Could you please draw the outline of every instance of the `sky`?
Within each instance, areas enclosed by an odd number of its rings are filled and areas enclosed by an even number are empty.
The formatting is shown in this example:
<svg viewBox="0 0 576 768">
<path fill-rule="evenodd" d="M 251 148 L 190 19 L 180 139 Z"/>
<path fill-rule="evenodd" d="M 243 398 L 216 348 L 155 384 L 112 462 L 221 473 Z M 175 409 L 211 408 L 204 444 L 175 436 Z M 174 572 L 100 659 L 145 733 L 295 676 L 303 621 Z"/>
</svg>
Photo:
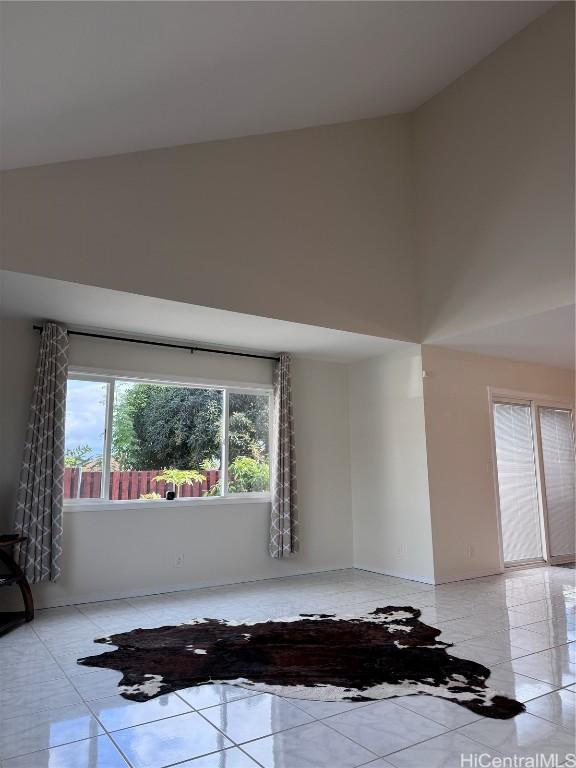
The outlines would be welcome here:
<svg viewBox="0 0 576 768">
<path fill-rule="evenodd" d="M 105 420 L 106 384 L 92 381 L 86 381 L 70 379 L 68 383 L 65 430 L 65 445 L 66 451 L 87 443 L 92 449 L 92 455 L 102 455 Z"/>
</svg>

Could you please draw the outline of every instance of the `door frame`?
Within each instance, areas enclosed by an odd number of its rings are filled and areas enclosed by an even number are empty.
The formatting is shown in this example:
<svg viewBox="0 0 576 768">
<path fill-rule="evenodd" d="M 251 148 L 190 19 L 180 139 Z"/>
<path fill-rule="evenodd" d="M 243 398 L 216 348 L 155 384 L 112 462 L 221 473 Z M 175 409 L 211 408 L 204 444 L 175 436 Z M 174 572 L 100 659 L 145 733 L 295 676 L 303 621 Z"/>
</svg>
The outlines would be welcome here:
<svg viewBox="0 0 576 768">
<path fill-rule="evenodd" d="M 518 568 L 560 564 L 574 561 L 574 554 L 570 555 L 551 556 L 549 544 L 549 522 L 546 498 L 540 422 L 537 409 L 541 406 L 569 410 L 571 414 L 573 444 L 575 439 L 574 422 L 574 403 L 565 398 L 488 386 L 489 413 L 492 469 L 496 509 L 500 572 Z M 494 404 L 498 402 L 528 406 L 531 410 L 538 498 L 539 516 L 543 558 L 506 565 L 504 560 L 502 528 L 494 420 Z"/>
</svg>

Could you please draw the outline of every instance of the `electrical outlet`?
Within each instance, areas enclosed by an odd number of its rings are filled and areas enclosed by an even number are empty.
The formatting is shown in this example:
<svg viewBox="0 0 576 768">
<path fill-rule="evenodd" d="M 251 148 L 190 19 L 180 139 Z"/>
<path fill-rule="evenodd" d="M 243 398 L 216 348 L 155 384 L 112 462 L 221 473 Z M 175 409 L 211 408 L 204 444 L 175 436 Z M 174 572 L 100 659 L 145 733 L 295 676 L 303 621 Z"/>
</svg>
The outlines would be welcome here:
<svg viewBox="0 0 576 768">
<path fill-rule="evenodd" d="M 184 553 L 180 553 L 176 555 L 175 560 L 175 564 L 174 562 L 176 568 L 182 567 L 184 563 Z"/>
</svg>

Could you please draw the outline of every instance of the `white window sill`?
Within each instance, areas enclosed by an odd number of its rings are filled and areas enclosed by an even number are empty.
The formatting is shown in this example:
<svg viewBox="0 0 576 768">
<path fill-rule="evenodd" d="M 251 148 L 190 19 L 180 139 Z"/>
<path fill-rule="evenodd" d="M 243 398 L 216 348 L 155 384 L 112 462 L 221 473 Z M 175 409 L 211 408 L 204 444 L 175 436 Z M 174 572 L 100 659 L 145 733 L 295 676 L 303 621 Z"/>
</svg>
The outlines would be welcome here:
<svg viewBox="0 0 576 768">
<path fill-rule="evenodd" d="M 66 500 L 64 506 L 64 512 L 77 511 L 118 511 L 142 509 L 189 508 L 197 506 L 218 506 L 234 504 L 247 504 L 270 503 L 271 497 L 269 493 L 247 494 L 243 494 L 209 497 L 189 497 L 171 500 L 160 499 L 156 500 L 127 500 L 111 501 L 100 499 L 88 499 Z"/>
</svg>

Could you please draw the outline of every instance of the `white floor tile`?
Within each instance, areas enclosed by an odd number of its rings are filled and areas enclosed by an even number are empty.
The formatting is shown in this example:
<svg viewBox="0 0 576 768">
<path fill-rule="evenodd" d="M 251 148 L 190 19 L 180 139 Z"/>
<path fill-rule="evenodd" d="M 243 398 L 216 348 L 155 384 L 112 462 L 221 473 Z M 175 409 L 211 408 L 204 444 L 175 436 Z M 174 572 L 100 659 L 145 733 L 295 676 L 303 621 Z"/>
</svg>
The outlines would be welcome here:
<svg viewBox="0 0 576 768">
<path fill-rule="evenodd" d="M 451 732 L 434 738 L 412 747 L 387 756 L 386 760 L 398 768 L 457 768 L 470 764 L 474 756 L 487 755 L 491 757 L 497 757 L 499 753 L 495 750 L 489 750 L 484 746 L 472 740 L 457 732 Z M 369 768 L 377 768 L 376 762 Z"/>
<path fill-rule="evenodd" d="M 98 737 L 85 740 L 22 756 L 6 760 L 3 764 L 3 768 L 127 768 L 127 763 L 106 734 Z"/>
<path fill-rule="evenodd" d="M 302 710 L 297 707 L 278 697 L 267 694 L 261 694 L 256 696 L 245 698 L 221 705 L 202 710 L 202 715 L 238 744 L 311 722 L 312 718 Z"/>
<path fill-rule="evenodd" d="M 564 645 L 512 660 L 511 665 L 515 672 L 549 683 L 557 688 L 576 683 L 576 666 L 571 660 L 568 646 Z"/>
<path fill-rule="evenodd" d="M 569 626 L 564 622 L 556 620 L 550 620 L 548 621 L 542 621 L 526 625 L 526 630 L 542 635 L 549 640 L 551 645 L 558 645 L 576 640 L 576 629 Z"/>
<path fill-rule="evenodd" d="M 407 765 L 450 766 L 468 737 L 465 729 L 479 726 L 484 751 L 499 751 L 507 739 L 519 749 L 547 749 L 553 736 L 561 745 L 574 717 L 573 702 L 576 697 L 576 572 L 558 568 L 534 568 L 463 582 L 432 586 L 363 571 L 348 570 L 39 611 L 36 620 L 0 639 L 0 665 L 4 673 L 0 695 L 0 718 L 8 724 L 0 732 L 1 768 L 126 768 L 126 763 L 109 738 L 123 742 L 137 768 L 158 768 L 175 763 L 191 768 L 255 768 L 247 749 L 261 765 L 277 768 L 350 768 L 367 763 L 376 768 Z M 488 686 L 527 703 L 528 713 L 508 722 L 482 718 L 455 704 L 435 697 L 411 696 L 375 703 L 328 702 L 284 699 L 233 686 L 216 684 L 191 688 L 138 704 L 119 697 L 120 672 L 77 665 L 77 659 L 109 651 L 112 647 L 94 643 L 94 639 L 139 628 L 178 623 L 199 616 L 261 619 L 317 612 L 369 611 L 385 605 L 410 605 L 422 610 L 421 621 L 442 630 L 440 640 L 459 644 L 447 652 L 485 664 L 491 671 Z M 111 735 L 99 736 L 98 718 Z M 242 743 L 242 749 L 232 746 L 235 739 Z M 75 712 L 78 722 L 71 736 Z"/>
<path fill-rule="evenodd" d="M 92 674 L 95 672 L 96 668 L 78 664 L 78 659 L 88 656 L 98 655 L 101 651 L 101 646 L 90 649 L 85 648 L 81 650 L 77 650 L 60 654 L 54 653 L 54 659 L 64 675 L 70 678 L 76 677 L 81 675 Z"/>
<path fill-rule="evenodd" d="M 82 704 L 62 708 L 46 709 L 26 717 L 17 717 L 2 721 L 0 728 L 0 758 L 3 759 L 41 750 L 100 735 L 104 731 L 86 706 Z"/>
<path fill-rule="evenodd" d="M 442 725 L 388 701 L 382 701 L 354 711 L 334 716 L 323 721 L 332 728 L 355 741 L 362 746 L 380 756 L 384 756 L 388 754 L 441 734 L 446 730 Z"/>
<path fill-rule="evenodd" d="M 119 695 L 103 698 L 89 702 L 89 707 L 106 729 L 110 732 L 186 713 L 192 711 L 191 707 L 175 694 L 168 694 L 143 702 L 136 702 L 128 700 Z"/>
<path fill-rule="evenodd" d="M 553 692 L 532 700 L 527 703 L 527 711 L 532 714 L 550 721 L 570 730 L 574 731 L 576 726 L 576 692 L 566 689 Z"/>
<path fill-rule="evenodd" d="M 475 723 L 461 728 L 459 732 L 490 747 L 494 748 L 506 755 L 534 755 L 538 753 L 553 754 L 558 754 L 561 761 L 565 760 L 567 755 L 574 752 L 574 737 L 571 732 L 553 723 L 528 713 L 525 713 L 509 720 L 497 720 L 485 718 Z"/>
<path fill-rule="evenodd" d="M 333 715 L 355 710 L 361 708 L 370 704 L 372 702 L 322 701 L 317 701 L 301 699 L 292 699 L 285 696 L 285 700 L 303 710 L 312 717 L 316 719 L 323 719 Z"/>
<path fill-rule="evenodd" d="M 512 662 L 506 662 L 495 666 L 491 669 L 491 673 L 487 681 L 489 688 L 516 700 L 524 702 L 550 692 L 554 690 L 554 686 L 542 681 L 531 678 L 516 672 L 512 666 Z"/>
<path fill-rule="evenodd" d="M 2 673 L 2 685 L 8 687 L 19 687 L 29 684 L 37 685 L 42 683 L 60 679 L 65 677 L 63 670 L 51 657 L 50 659 L 34 660 L 26 661 L 9 664 L 1 663 Z"/>
<path fill-rule="evenodd" d="M 495 664 L 526 655 L 531 652 L 518 646 L 513 643 L 509 633 L 516 630 L 512 630 L 488 635 L 484 637 L 474 639 L 458 644 L 450 653 L 458 651 L 458 655 L 464 658 L 474 658 L 479 661 L 488 665 Z M 480 661 L 480 657 L 484 655 L 485 661 Z M 468 652 L 470 656 L 465 656 Z"/>
<path fill-rule="evenodd" d="M 222 684 L 207 684 L 180 690 L 176 693 L 181 697 L 196 710 L 200 710 L 255 695 L 256 692 L 237 686 Z"/>
<path fill-rule="evenodd" d="M 18 686 L 14 688 L 0 688 L 0 720 L 16 717 L 28 717 L 39 711 L 47 709 L 54 709 L 66 706 L 82 703 L 82 699 L 72 684 L 67 679 L 58 679 L 58 680 L 43 682 L 37 685 L 33 684 L 26 686 Z"/>
<path fill-rule="evenodd" d="M 511 642 L 515 647 L 524 649 L 531 653 L 546 650 L 556 645 L 560 645 L 567 641 L 559 641 L 556 643 L 546 634 L 542 634 L 527 628 L 515 628 L 510 630 L 507 634 Z"/>
<path fill-rule="evenodd" d="M 101 698 L 105 698 L 119 693 L 118 683 L 123 677 L 122 673 L 114 670 L 104 669 L 93 669 L 89 674 L 82 674 L 71 676 L 70 681 L 78 692 L 84 701 L 93 701 Z"/>
<path fill-rule="evenodd" d="M 36 664 L 44 662 L 42 661 L 50 662 L 53 657 L 39 639 L 36 643 L 11 643 L 12 636 L 8 635 L 0 638 L 0 663 L 5 672 L 14 665 L 26 663 L 27 664 Z"/>
<path fill-rule="evenodd" d="M 394 699 L 394 703 L 404 707 L 418 714 L 425 716 L 450 729 L 454 729 L 479 719 L 481 716 L 474 713 L 458 704 L 434 696 L 422 695 L 416 695 L 414 696 L 405 696 Z"/>
<path fill-rule="evenodd" d="M 258 768 L 258 764 L 238 748 L 232 746 L 232 748 L 217 752 L 198 758 L 178 764 L 176 768 Z"/>
<path fill-rule="evenodd" d="M 160 768 L 233 746 L 232 742 L 218 731 L 199 714 L 190 713 L 114 732 L 111 737 L 134 768 Z"/>
<path fill-rule="evenodd" d="M 243 749 L 256 760 L 264 768 L 354 768 L 375 759 L 376 755 L 318 721 L 310 724 L 284 731 L 243 745 Z"/>
</svg>

